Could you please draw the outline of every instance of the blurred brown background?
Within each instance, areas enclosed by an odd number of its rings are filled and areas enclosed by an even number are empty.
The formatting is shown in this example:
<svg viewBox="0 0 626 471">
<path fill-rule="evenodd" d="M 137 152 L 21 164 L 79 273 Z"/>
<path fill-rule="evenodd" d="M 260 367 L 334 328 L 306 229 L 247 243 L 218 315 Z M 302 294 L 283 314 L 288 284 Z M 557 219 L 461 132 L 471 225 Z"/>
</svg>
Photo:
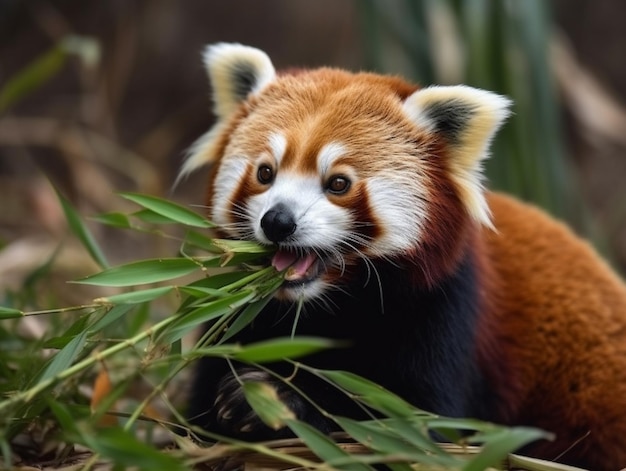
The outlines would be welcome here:
<svg viewBox="0 0 626 471">
<path fill-rule="evenodd" d="M 187 147 L 211 125 L 209 90 L 200 57 L 204 44 L 220 41 L 233 41 L 256 46 L 267 51 L 277 67 L 330 65 L 353 69 L 372 68 L 368 20 L 360 0 L 252 0 L 202 1 L 130 0 L 91 1 L 77 0 L 38 1 L 0 0 L 0 88 L 57 44 L 75 34 L 84 39 L 76 46 L 81 52 L 70 56 L 47 78 L 0 112 L 0 289 L 17 289 L 25 276 L 49 257 L 66 231 L 64 219 L 47 179 L 54 182 L 85 215 L 126 208 L 115 191 L 133 191 L 168 196 Z M 623 274 L 626 270 L 626 122 L 623 105 L 626 101 L 626 28 L 626 3 L 619 0 L 561 0 L 549 2 L 556 46 L 545 45 L 555 75 L 558 109 L 565 131 L 566 158 L 571 171 L 567 176 L 583 203 L 589 224 L 576 226 L 593 238 Z M 136 240 L 94 225 L 94 231 L 113 262 L 144 255 L 155 247 L 137 247 Z M 172 197 L 187 204 L 203 204 L 204 172 L 199 172 L 179 187 Z M 66 255 L 56 258 L 66 264 L 64 274 L 94 270 L 82 250 L 68 246 Z M 401 61 L 394 62 L 396 51 L 391 47 L 384 50 L 386 72 L 406 73 Z"/>
</svg>

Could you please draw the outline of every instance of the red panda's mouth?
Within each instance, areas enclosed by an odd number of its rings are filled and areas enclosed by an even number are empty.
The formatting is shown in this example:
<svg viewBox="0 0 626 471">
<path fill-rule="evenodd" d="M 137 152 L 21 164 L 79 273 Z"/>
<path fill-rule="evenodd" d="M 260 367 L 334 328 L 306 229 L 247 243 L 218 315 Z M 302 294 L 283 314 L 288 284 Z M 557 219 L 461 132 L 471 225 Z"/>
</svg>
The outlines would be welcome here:
<svg viewBox="0 0 626 471">
<path fill-rule="evenodd" d="M 287 270 L 284 277 L 286 282 L 295 283 L 303 283 L 314 280 L 319 275 L 320 269 L 320 259 L 315 253 L 311 252 L 301 254 L 283 249 L 279 249 L 274 255 L 271 261 L 272 266 L 279 271 Z"/>
</svg>

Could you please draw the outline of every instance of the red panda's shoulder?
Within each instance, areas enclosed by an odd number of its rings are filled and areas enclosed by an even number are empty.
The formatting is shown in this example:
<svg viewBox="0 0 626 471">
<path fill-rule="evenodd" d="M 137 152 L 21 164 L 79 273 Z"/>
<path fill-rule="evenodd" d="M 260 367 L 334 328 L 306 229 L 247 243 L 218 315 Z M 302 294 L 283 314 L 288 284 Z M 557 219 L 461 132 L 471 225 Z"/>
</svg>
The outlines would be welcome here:
<svg viewBox="0 0 626 471">
<path fill-rule="evenodd" d="M 525 283 L 534 279 L 537 287 L 555 285 L 566 285 L 579 291 L 585 287 L 599 287 L 605 296 L 615 296 L 612 306 L 626 305 L 626 289 L 623 283 L 590 244 L 574 233 L 569 227 L 535 207 L 503 194 L 491 192 L 486 197 L 493 216 L 494 231 L 486 229 L 484 233 L 493 256 L 493 261 L 503 276 L 516 274 L 514 278 Z M 546 288 L 545 292 L 554 293 Z"/>
<path fill-rule="evenodd" d="M 544 211 L 508 196 L 496 193 L 488 193 L 487 200 L 492 213 L 495 230 L 482 230 L 486 241 L 488 258 L 498 282 L 507 294 L 501 302 L 510 304 L 509 309 L 522 313 L 532 321 L 542 323 L 541 331 L 567 329 L 572 337 L 572 355 L 576 354 L 576 332 L 582 336 L 578 345 L 586 344 L 582 340 L 595 332 L 603 337 L 626 326 L 626 285 L 597 253 L 589 243 L 578 236 L 564 224 L 547 215 Z M 585 326 L 584 330 L 576 331 L 576 325 Z M 550 351 L 545 350 L 544 359 L 548 358 Z M 553 352 L 559 355 L 567 352 Z M 623 349 L 626 354 L 626 344 Z"/>
<path fill-rule="evenodd" d="M 513 362 L 505 375 L 514 375 L 518 389 L 508 396 L 512 406 L 514 423 L 532 423 L 545 429 L 558 432 L 558 441 L 564 449 L 583 439 L 570 453 L 592 457 L 595 446 L 606 456 L 614 456 L 616 466 L 626 463 L 626 450 L 616 449 L 606 450 L 604 446 L 614 447 L 617 441 L 605 434 L 626 436 L 626 344 L 623 337 L 626 330 L 626 286 L 588 243 L 577 236 L 567 227 L 536 208 L 505 195 L 490 193 L 487 198 L 496 231 L 484 229 L 483 236 L 492 279 L 492 300 L 498 347 Z M 607 427 L 606 422 L 619 417 L 619 422 Z M 590 462 L 603 463 L 603 458 L 596 456 Z"/>
</svg>

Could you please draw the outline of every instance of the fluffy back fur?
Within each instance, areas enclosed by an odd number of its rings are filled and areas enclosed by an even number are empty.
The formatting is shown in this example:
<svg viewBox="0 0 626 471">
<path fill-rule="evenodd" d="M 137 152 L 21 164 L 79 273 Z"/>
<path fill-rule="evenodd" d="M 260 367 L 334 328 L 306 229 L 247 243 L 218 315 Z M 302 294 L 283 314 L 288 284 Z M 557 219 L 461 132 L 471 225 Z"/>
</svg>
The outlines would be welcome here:
<svg viewBox="0 0 626 471">
<path fill-rule="evenodd" d="M 483 190 L 481 166 L 493 136 L 508 115 L 509 100 L 493 93 L 464 86 L 419 88 L 398 78 L 324 68 L 277 75 L 269 58 L 260 50 L 236 44 L 221 44 L 208 48 L 205 57 L 214 95 L 215 126 L 195 144 L 181 174 L 211 164 L 208 199 L 210 218 L 220 226 L 220 235 L 274 245 L 278 249 L 271 263 L 287 275 L 275 299 L 236 340 L 244 343 L 290 333 L 292 303 L 304 298 L 306 314 L 297 331 L 350 341 L 350 348 L 314 355 L 305 361 L 315 366 L 350 370 L 375 380 L 420 407 L 445 415 L 472 416 L 508 424 L 535 425 L 556 433 L 557 440 L 538 444 L 526 450 L 533 455 L 603 470 L 626 466 L 626 306 L 625 286 L 583 241 L 539 211 L 514 200 Z M 219 359 L 200 360 L 189 409 L 193 421 L 218 433 L 249 439 L 272 438 L 289 432 L 268 430 L 251 412 L 228 365 Z M 262 372 L 236 364 L 239 377 L 271 383 L 297 416 L 327 432 L 337 427 L 291 390 Z M 360 416 L 349 401 L 300 371 L 293 380 L 330 412 Z M 280 374 L 293 374 L 288 364 L 271 365 Z"/>
</svg>

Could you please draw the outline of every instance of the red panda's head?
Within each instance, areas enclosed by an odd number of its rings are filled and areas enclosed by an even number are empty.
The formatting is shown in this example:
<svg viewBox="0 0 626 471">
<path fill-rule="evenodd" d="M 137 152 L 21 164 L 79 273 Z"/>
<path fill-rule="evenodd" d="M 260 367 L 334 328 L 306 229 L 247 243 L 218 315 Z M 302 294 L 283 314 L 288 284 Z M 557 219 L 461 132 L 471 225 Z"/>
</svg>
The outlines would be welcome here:
<svg viewBox="0 0 626 471">
<path fill-rule="evenodd" d="M 290 267 L 279 297 L 290 299 L 319 297 L 332 287 L 342 288 L 342 277 L 349 277 L 359 264 L 365 268 L 375 260 L 409 265 L 427 284 L 433 284 L 456 264 L 469 226 L 490 225 L 490 216 L 481 185 L 481 162 L 487 155 L 490 140 L 507 115 L 508 100 L 492 93 L 464 86 L 418 88 L 397 78 L 365 73 L 352 73 L 328 68 L 277 75 L 267 54 L 257 49 L 236 44 L 217 44 L 206 49 L 205 61 L 213 88 L 216 125 L 195 144 L 182 172 L 182 176 L 205 164 L 212 164 L 208 201 L 211 219 L 220 226 L 224 236 L 276 245 L 278 250 L 272 262 L 277 269 Z"/>
</svg>

